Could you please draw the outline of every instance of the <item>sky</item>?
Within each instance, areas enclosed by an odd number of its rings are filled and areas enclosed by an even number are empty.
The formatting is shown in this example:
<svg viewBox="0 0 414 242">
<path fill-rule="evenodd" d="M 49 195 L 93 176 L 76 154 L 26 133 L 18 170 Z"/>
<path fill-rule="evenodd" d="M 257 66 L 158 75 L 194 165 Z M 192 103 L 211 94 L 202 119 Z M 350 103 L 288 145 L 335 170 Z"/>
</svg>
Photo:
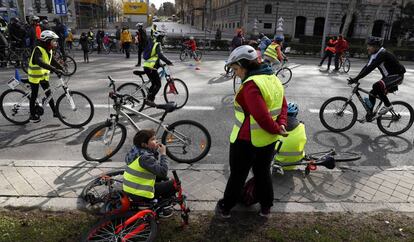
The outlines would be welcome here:
<svg viewBox="0 0 414 242">
<path fill-rule="evenodd" d="M 162 3 L 167 2 L 171 2 L 175 4 L 175 0 L 150 0 L 150 2 L 149 0 L 150 4 L 154 3 L 157 9 L 161 6 Z"/>
</svg>

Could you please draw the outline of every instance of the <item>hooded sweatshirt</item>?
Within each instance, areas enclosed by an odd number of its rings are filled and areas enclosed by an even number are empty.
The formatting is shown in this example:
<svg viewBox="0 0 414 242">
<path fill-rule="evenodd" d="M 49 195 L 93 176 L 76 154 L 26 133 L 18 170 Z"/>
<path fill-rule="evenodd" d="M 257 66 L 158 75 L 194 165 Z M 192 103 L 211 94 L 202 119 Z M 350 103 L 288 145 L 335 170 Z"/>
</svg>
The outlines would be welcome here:
<svg viewBox="0 0 414 242">
<path fill-rule="evenodd" d="M 168 173 L 168 161 L 166 155 L 161 155 L 156 151 L 155 151 L 141 147 L 138 147 L 134 145 L 130 151 L 126 156 L 125 161 L 128 165 L 134 161 L 134 160 L 140 156 L 139 163 L 141 167 L 152 173 L 158 177 L 162 178 L 166 178 Z"/>
</svg>

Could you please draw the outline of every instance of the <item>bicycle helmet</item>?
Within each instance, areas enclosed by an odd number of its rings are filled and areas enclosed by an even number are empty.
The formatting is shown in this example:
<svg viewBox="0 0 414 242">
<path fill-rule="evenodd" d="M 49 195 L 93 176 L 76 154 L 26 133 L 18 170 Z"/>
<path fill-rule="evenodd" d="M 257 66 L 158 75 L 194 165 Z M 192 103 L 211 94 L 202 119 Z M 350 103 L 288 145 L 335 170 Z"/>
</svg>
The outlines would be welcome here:
<svg viewBox="0 0 414 242">
<path fill-rule="evenodd" d="M 194 40 L 194 37 L 192 36 L 191 35 L 189 39 L 191 40 Z"/>
<path fill-rule="evenodd" d="M 163 36 L 161 37 L 165 36 L 165 32 L 161 31 L 156 31 L 153 33 L 154 37 L 156 37 Z"/>
<path fill-rule="evenodd" d="M 279 35 L 278 35 L 274 37 L 274 39 L 276 42 L 280 42 L 284 41 L 284 37 Z"/>
<path fill-rule="evenodd" d="M 287 115 L 289 116 L 296 117 L 298 113 L 299 109 L 298 105 L 295 103 L 289 102 L 288 105 Z"/>
<path fill-rule="evenodd" d="M 137 22 L 136 27 L 143 27 L 143 23 L 138 23 Z"/>
<path fill-rule="evenodd" d="M 49 41 L 55 39 L 59 39 L 59 36 L 55 33 L 53 31 L 47 30 L 45 30 L 41 32 L 40 39 L 42 41 Z"/>
<path fill-rule="evenodd" d="M 252 46 L 246 45 L 242 45 L 233 50 L 228 59 L 226 65 L 229 66 L 235 63 L 237 63 L 241 60 L 243 59 L 250 60 L 254 60 L 258 58 L 258 55 L 256 51 Z"/>
<path fill-rule="evenodd" d="M 374 46 L 376 46 L 381 47 L 383 43 L 383 39 L 379 37 L 372 36 L 368 38 L 367 45 Z"/>
<path fill-rule="evenodd" d="M 37 16 L 33 16 L 32 19 L 32 21 L 40 21 L 40 18 Z"/>
</svg>

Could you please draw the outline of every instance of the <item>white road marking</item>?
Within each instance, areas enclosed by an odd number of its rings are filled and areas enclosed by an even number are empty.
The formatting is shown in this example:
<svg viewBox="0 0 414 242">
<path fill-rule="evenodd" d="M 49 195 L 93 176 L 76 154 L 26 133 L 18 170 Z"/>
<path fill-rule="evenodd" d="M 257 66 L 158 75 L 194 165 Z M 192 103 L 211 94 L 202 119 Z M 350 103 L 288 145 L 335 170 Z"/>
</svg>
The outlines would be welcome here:
<svg viewBox="0 0 414 242">
<path fill-rule="evenodd" d="M 215 107 L 211 106 L 185 106 L 181 109 L 190 110 L 200 110 L 211 111 L 215 110 Z"/>
<path fill-rule="evenodd" d="M 319 113 L 320 109 L 308 109 L 309 112 L 314 113 Z M 398 114 L 400 114 L 402 116 L 408 116 L 411 114 L 408 112 L 398 112 Z M 325 110 L 324 113 L 334 113 L 337 111 L 335 110 Z M 348 114 L 352 114 L 351 112 L 346 110 L 345 113 Z"/>
</svg>

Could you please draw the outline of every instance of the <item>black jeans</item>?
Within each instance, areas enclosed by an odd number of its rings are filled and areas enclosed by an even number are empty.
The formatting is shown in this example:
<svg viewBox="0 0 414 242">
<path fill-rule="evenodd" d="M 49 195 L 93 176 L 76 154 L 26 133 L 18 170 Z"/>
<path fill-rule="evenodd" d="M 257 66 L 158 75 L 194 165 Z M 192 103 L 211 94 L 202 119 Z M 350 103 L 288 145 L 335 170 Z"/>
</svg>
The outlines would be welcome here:
<svg viewBox="0 0 414 242">
<path fill-rule="evenodd" d="M 172 180 L 169 180 L 165 181 L 160 181 L 155 183 L 154 188 L 155 192 L 154 193 L 154 199 L 158 199 L 169 198 L 175 195 L 176 191 L 174 187 L 174 181 Z M 136 195 L 130 194 L 128 192 L 128 196 L 134 201 L 142 201 L 147 199 Z"/>
<path fill-rule="evenodd" d="M 335 66 L 335 70 L 339 70 L 339 60 L 343 54 L 344 53 L 336 53 L 335 56 L 334 60 Z"/>
<path fill-rule="evenodd" d="M 125 52 L 126 56 L 126 58 L 130 58 L 130 44 L 132 43 L 128 42 L 124 42 L 126 43 L 123 43 L 123 48 Z"/>
<path fill-rule="evenodd" d="M 141 65 L 141 63 L 142 53 L 144 48 L 142 46 L 138 46 L 138 63 L 136 64 Z"/>
<path fill-rule="evenodd" d="M 88 56 L 89 50 L 83 50 L 84 54 L 84 62 L 89 62 L 89 54 Z"/>
<path fill-rule="evenodd" d="M 324 54 L 324 55 L 320 63 L 321 66 L 327 57 L 328 59 L 328 70 L 330 67 L 332 58 L 333 54 L 333 53 L 329 51 L 325 51 Z"/>
<path fill-rule="evenodd" d="M 389 107 L 391 104 L 387 96 L 386 97 L 387 92 L 391 92 L 397 90 L 398 90 L 397 86 L 402 83 L 404 76 L 403 74 L 399 75 L 392 75 L 385 77 L 381 80 L 376 82 L 372 85 L 372 90 L 369 92 L 373 95 L 372 97 L 370 94 L 369 98 L 372 105 L 372 107 L 374 107 L 376 100 L 375 96 L 377 96 L 383 101 L 385 106 Z"/>
<path fill-rule="evenodd" d="M 30 83 L 31 88 L 30 105 L 30 112 L 33 117 L 35 114 L 35 103 L 38 95 L 39 85 L 40 83 L 40 85 L 44 91 L 45 90 L 48 89 L 50 86 L 48 81 L 39 81 L 41 82 L 38 84 L 36 84 Z M 54 114 L 55 112 L 55 107 L 53 98 L 51 98 L 49 102 L 50 107 L 52 110 Z M 52 92 L 49 90 L 45 93 L 48 98 Z"/>
<path fill-rule="evenodd" d="M 161 87 L 161 80 L 157 70 L 156 69 L 152 69 L 145 67 L 144 66 L 144 70 L 145 72 L 152 84 L 150 88 L 149 87 L 149 92 L 147 98 L 150 101 L 154 101 L 155 99 L 155 97 Z"/>
<path fill-rule="evenodd" d="M 273 200 L 274 196 L 271 176 L 270 167 L 275 147 L 275 142 L 265 147 L 254 147 L 250 141 L 236 140 L 235 143 L 230 144 L 230 153 L 229 157 L 230 167 L 230 176 L 227 183 L 224 194 L 224 197 L 221 201 L 224 209 L 229 210 L 235 206 L 237 202 L 239 202 L 245 182 L 251 168 L 252 168 L 256 184 L 256 189 L 259 202 L 262 207 L 270 208 L 273 204 Z"/>
</svg>

